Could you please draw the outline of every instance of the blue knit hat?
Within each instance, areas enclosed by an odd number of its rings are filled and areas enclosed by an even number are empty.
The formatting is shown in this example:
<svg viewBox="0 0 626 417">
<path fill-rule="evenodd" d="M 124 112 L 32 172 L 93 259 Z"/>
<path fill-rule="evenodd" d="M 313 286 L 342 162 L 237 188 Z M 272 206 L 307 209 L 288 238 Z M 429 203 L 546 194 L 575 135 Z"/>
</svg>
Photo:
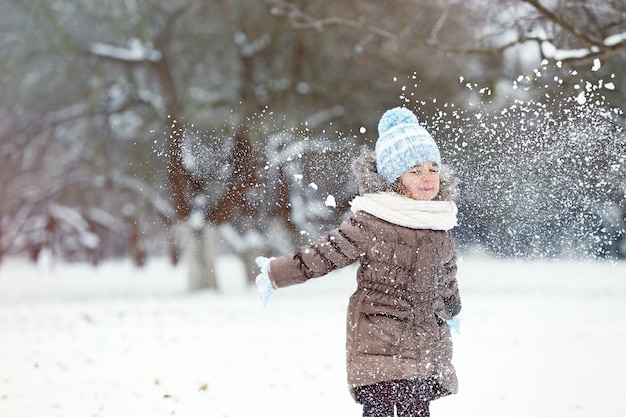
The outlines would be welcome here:
<svg viewBox="0 0 626 417">
<path fill-rule="evenodd" d="M 389 182 L 394 182 L 404 173 L 414 166 L 427 161 L 433 162 L 441 167 L 441 159 L 439 149 L 430 134 L 420 124 L 415 114 L 406 108 L 396 107 L 385 112 L 381 118 L 378 125 L 379 138 L 376 143 L 375 150 L 378 173 Z"/>
</svg>

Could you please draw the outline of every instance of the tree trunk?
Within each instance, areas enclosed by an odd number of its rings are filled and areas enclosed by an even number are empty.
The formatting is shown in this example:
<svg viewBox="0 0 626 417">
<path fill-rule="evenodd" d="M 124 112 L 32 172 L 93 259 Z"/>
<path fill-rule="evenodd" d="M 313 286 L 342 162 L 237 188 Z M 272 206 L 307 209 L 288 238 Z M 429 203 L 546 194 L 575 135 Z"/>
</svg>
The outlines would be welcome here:
<svg viewBox="0 0 626 417">
<path fill-rule="evenodd" d="M 188 286 L 189 291 L 193 291 L 201 289 L 207 289 L 218 290 L 218 285 L 214 261 L 215 257 L 217 237 L 218 231 L 216 226 L 208 223 L 202 228 L 198 229 L 194 229 L 186 222 L 181 222 L 176 227 L 177 229 L 178 241 L 182 243 L 184 260 L 187 264 L 188 268 L 189 285 Z"/>
<path fill-rule="evenodd" d="M 197 191 L 201 189 L 201 183 L 193 179 L 184 165 L 182 155 L 183 134 L 184 128 L 179 118 L 182 112 L 176 84 L 171 70 L 169 56 L 164 53 L 162 59 L 156 62 L 155 67 L 162 88 L 169 133 L 168 162 L 168 177 L 172 199 L 175 207 L 178 224 L 175 232 L 178 236 L 181 243 L 183 255 L 188 264 L 189 284 L 188 289 L 192 291 L 206 288 L 216 290 L 218 286 L 214 266 L 215 244 L 217 231 L 216 226 L 208 223 L 198 229 L 191 227 L 188 221 L 191 214 L 191 200 Z M 194 1 L 188 1 L 179 8 L 177 12 L 169 16 L 165 29 L 156 39 L 155 44 L 158 50 L 165 52 L 172 36 L 172 29 L 176 19 L 184 13 Z"/>
</svg>

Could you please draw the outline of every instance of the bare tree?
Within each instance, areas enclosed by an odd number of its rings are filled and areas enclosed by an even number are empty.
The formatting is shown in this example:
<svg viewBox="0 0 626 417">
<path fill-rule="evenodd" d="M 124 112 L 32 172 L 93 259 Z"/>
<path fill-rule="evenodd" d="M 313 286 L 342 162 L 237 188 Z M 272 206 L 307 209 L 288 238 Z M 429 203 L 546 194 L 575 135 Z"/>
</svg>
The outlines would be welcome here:
<svg viewBox="0 0 626 417">
<path fill-rule="evenodd" d="M 455 1 L 434 2 L 418 0 L 380 4 L 380 9 L 359 7 L 355 4 L 348 10 L 334 14 L 327 12 L 309 12 L 307 7 L 299 6 L 297 2 L 285 0 L 266 0 L 275 13 L 287 17 L 295 29 L 322 30 L 327 27 L 342 26 L 357 30 L 370 36 L 384 39 L 388 47 L 398 50 L 404 45 L 431 49 L 456 54 L 499 55 L 524 43 L 536 43 L 543 58 L 561 61 L 566 64 L 577 65 L 589 63 L 598 58 L 606 58 L 626 51 L 626 20 L 622 1 L 589 1 L 581 0 L 552 2 L 549 7 L 536 0 L 512 1 L 508 0 L 459 2 Z M 468 37 L 454 28 L 459 24 L 460 17 L 462 26 L 475 30 L 475 35 Z M 439 16 L 428 23 L 419 18 L 425 14 Z M 401 9 L 403 18 L 397 20 L 398 14 L 389 13 L 389 8 Z M 384 16 L 392 16 L 393 22 L 385 22 Z M 425 10 L 437 9 L 433 14 Z"/>
<path fill-rule="evenodd" d="M 251 9 L 245 2 L 229 1 L 210 3 L 179 1 L 142 7 L 133 3 L 109 5 L 85 0 L 65 11 L 63 2 L 32 5 L 16 2 L 8 12 L 26 21 L 39 20 L 33 35 L 45 37 L 53 44 L 47 50 L 70 70 L 53 74 L 61 80 L 53 85 L 42 83 L 17 91 L 13 80 L 27 63 L 22 55 L 11 59 L 13 78 L 7 80 L 8 91 L 16 91 L 17 106 L 12 107 L 6 95 L 1 114 L 12 122 L 5 124 L 3 154 L 6 158 L 2 187 L 12 198 L 3 200 L 3 225 L 11 223 L 11 230 L 2 229 L 3 245 L 15 253 L 24 250 L 25 229 L 33 236 L 35 251 L 68 240 L 55 235 L 71 211 L 83 226 L 71 233 L 82 237 L 83 251 L 103 243 L 102 226 L 108 225 L 110 233 L 124 240 L 139 265 L 153 249 L 160 224 L 179 233 L 160 246 L 183 246 L 191 269 L 190 288 L 217 288 L 213 261 L 219 245 L 227 244 L 245 259 L 252 280 L 254 256 L 271 249 L 269 229 L 277 236 L 286 229 L 293 240 L 299 240 L 305 219 L 320 216 L 312 209 L 294 218 L 289 198 L 311 199 L 295 173 L 279 174 L 277 186 L 268 186 L 267 168 L 285 173 L 310 152 L 321 152 L 318 139 L 300 136 L 294 125 L 288 126 L 279 112 L 275 117 L 258 117 L 272 103 L 278 111 L 293 109 L 294 91 L 306 88 L 298 81 L 305 69 L 301 45 L 279 26 L 269 28 L 260 20 L 248 19 Z M 268 138 L 281 130 L 298 146 L 280 145 L 300 154 L 285 157 L 282 148 L 269 152 L 265 148 L 277 144 Z M 319 105 L 302 96 L 298 112 L 314 114 Z M 91 226 L 96 208 L 116 220 Z M 342 116 L 342 110 L 331 110 L 308 126 Z M 32 100 L 46 86 L 56 93 L 50 100 Z M 40 66 L 27 70 L 33 79 L 42 79 Z M 17 155 L 11 152 L 21 140 L 25 141 L 25 152 Z M 286 47 L 280 61 L 270 46 Z M 101 20 L 97 33 L 88 32 L 90 22 Z M 133 16 L 127 20 L 113 19 L 117 15 Z M 221 229 L 219 225 L 238 225 L 230 229 Z M 35 43 L 24 43 L 23 52 Z M 259 3 L 257 12 L 266 12 Z"/>
<path fill-rule="evenodd" d="M 139 265 L 151 254 L 170 250 L 177 259 L 179 247 L 186 243 L 185 256 L 192 261 L 190 288 L 216 287 L 213 258 L 220 251 L 233 251 L 243 258 L 251 281 L 254 276 L 254 256 L 296 244 L 343 215 L 354 190 L 350 184 L 349 161 L 358 150 L 354 142 L 373 142 L 380 110 L 410 99 L 399 78 L 415 83 L 415 100 L 434 99 L 419 108 L 426 114 L 437 109 L 436 100 L 465 100 L 458 97 L 458 74 L 494 85 L 518 50 L 530 46 L 535 56 L 579 64 L 600 58 L 619 60 L 623 49 L 623 17 L 619 2 L 552 2 L 549 8 L 536 1 L 467 1 L 321 2 L 221 0 L 207 3 L 184 0 L 144 2 L 39 0 L 31 2 L 11 0 L 0 3 L 0 24 L 7 35 L 0 40 L 0 138 L 0 253 L 36 253 L 47 246 L 58 248 L 59 257 L 94 260 L 131 253 Z M 325 207 L 322 201 L 331 193 L 337 200 L 337 207 Z M 64 242 L 72 242 L 72 249 L 62 247 Z"/>
</svg>

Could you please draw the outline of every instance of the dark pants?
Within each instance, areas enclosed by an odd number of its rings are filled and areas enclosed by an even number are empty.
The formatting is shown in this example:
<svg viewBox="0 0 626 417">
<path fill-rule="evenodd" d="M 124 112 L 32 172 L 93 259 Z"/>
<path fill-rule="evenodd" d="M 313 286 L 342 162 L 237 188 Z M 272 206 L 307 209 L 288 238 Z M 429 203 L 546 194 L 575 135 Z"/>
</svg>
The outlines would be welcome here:
<svg viewBox="0 0 626 417">
<path fill-rule="evenodd" d="M 398 417 L 430 417 L 429 407 L 431 399 L 441 397 L 442 391 L 438 384 L 431 380 L 418 381 L 414 379 L 412 380 L 385 381 L 371 385 L 356 387 L 357 398 L 363 406 L 363 417 L 394 417 L 394 406 Z"/>
</svg>

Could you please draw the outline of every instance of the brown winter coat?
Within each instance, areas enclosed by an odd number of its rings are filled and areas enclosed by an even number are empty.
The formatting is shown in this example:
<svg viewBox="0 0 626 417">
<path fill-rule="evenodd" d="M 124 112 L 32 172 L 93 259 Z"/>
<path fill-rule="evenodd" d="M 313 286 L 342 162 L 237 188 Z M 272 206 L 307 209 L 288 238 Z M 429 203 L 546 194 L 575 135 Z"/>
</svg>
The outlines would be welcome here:
<svg viewBox="0 0 626 417">
<path fill-rule="evenodd" d="M 455 393 L 457 389 L 456 373 L 452 365 L 452 339 L 446 321 L 459 313 L 461 307 L 456 278 L 456 256 L 451 233 L 446 231 L 412 229 L 393 224 L 362 211 L 358 211 L 327 236 L 271 262 L 269 272 L 270 279 L 278 289 L 322 276 L 335 269 L 347 266 L 358 260 L 357 287 L 349 302 L 347 320 L 347 368 L 348 382 L 351 388 L 388 380 L 433 378 L 447 393 Z M 365 153 L 354 165 L 361 193 L 379 191 L 389 186 L 375 172 L 375 162 L 371 153 Z M 449 177 L 442 172 L 442 190 L 439 197 L 451 198 Z"/>
</svg>

